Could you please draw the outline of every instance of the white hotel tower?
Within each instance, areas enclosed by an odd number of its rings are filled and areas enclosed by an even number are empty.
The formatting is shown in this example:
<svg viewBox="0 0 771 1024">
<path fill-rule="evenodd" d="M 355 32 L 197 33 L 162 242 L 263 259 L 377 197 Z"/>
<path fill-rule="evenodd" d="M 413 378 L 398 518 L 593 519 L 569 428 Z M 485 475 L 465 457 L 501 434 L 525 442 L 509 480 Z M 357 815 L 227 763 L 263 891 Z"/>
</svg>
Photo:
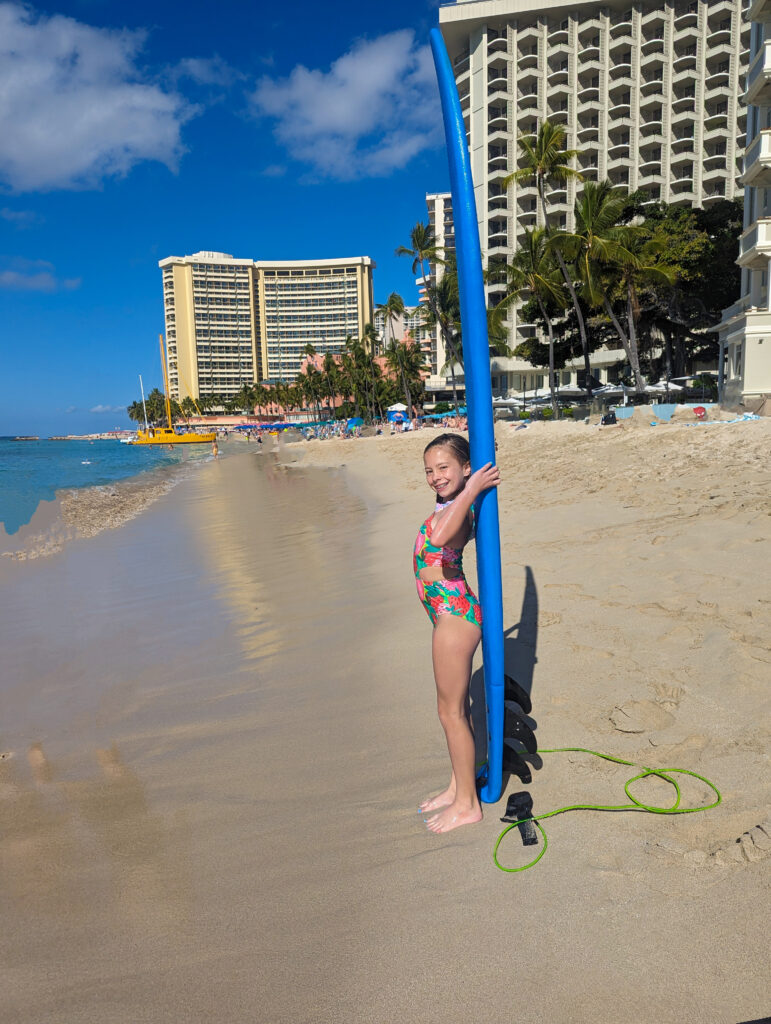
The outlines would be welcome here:
<svg viewBox="0 0 771 1024">
<path fill-rule="evenodd" d="M 771 393 L 771 0 L 755 0 L 746 16 L 751 23 L 751 57 L 747 77 L 745 101 L 748 106 L 747 144 L 742 181 L 745 187 L 744 212 L 744 230 L 740 240 L 741 296 L 733 306 L 724 311 L 720 327 L 719 387 L 721 400 L 730 405 L 743 404 Z"/>
<path fill-rule="evenodd" d="M 742 98 L 749 55 L 749 26 L 742 21 L 742 0 L 694 0 L 684 3 L 568 3 L 559 0 L 497 0 L 460 0 L 440 7 L 440 24 L 455 71 L 470 146 L 483 253 L 505 259 L 512 255 L 524 229 L 537 225 L 536 189 L 515 184 L 505 193 L 501 181 L 517 167 L 520 135 L 534 133 L 545 119 L 567 126 L 566 148 L 581 150 L 576 166 L 587 179 L 608 179 L 631 190 L 645 189 L 654 200 L 698 206 L 742 194 L 738 181 L 746 136 L 746 113 Z M 562 225 L 570 228 L 577 185 L 571 181 L 548 195 L 551 215 Z M 513 346 L 532 333 L 532 326 L 511 322 Z"/>
</svg>

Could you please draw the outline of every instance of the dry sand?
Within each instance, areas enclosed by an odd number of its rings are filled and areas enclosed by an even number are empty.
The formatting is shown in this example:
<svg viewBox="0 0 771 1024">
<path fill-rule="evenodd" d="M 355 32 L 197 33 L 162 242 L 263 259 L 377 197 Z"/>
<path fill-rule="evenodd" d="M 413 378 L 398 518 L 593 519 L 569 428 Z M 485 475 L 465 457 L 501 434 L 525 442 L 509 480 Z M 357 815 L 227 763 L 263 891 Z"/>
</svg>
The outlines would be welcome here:
<svg viewBox="0 0 771 1024">
<path fill-rule="evenodd" d="M 541 746 L 588 746 L 654 766 L 688 767 L 715 780 L 725 800 L 717 810 L 679 817 L 579 812 L 547 821 L 549 852 L 531 872 L 504 876 L 490 860 L 505 802 L 487 809 L 484 823 L 440 838 L 426 832 L 415 812 L 420 799 L 445 781 L 446 757 L 434 710 L 429 624 L 415 597 L 409 558 L 414 532 L 432 502 L 423 482 L 420 453 L 430 434 L 307 443 L 211 463 L 123 527 L 72 543 L 36 564 L 2 563 L 3 725 L 0 770 L 0 890 L 4 971 L 0 1019 L 11 1022 L 259 1021 L 268 1024 L 489 1021 L 707 1024 L 757 1019 L 771 1010 L 767 926 L 771 848 L 769 802 L 768 504 L 770 422 L 729 425 L 596 428 L 574 424 L 498 427 L 507 665 L 533 698 L 530 724 Z M 528 789 L 537 812 L 580 801 L 620 803 L 629 770 L 570 754 L 533 758 L 533 782 L 510 779 L 507 792 Z M 500 852 L 506 864 L 531 859 L 514 832 Z M 635 792 L 664 804 L 670 796 L 651 782 Z M 706 796 L 696 784 L 683 787 L 686 801 Z"/>
</svg>

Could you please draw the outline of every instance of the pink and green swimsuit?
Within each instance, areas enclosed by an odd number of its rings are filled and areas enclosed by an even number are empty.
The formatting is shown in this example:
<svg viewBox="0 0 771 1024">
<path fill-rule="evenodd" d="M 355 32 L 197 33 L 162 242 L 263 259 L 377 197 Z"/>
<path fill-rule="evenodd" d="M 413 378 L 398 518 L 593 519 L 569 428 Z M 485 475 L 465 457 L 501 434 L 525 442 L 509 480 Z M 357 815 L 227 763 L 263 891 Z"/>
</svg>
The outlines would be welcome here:
<svg viewBox="0 0 771 1024">
<path fill-rule="evenodd" d="M 437 547 L 431 543 L 434 513 L 421 525 L 414 545 L 413 564 L 418 594 L 434 626 L 440 615 L 447 614 L 458 616 L 480 627 L 482 623 L 482 610 L 478 599 L 469 586 L 463 572 L 462 550 L 447 546 Z M 457 571 L 457 576 L 428 582 L 420 578 L 420 571 L 428 567 L 437 567 Z M 471 508 L 472 531 L 474 512 Z M 437 506 L 437 512 L 443 506 Z"/>
</svg>

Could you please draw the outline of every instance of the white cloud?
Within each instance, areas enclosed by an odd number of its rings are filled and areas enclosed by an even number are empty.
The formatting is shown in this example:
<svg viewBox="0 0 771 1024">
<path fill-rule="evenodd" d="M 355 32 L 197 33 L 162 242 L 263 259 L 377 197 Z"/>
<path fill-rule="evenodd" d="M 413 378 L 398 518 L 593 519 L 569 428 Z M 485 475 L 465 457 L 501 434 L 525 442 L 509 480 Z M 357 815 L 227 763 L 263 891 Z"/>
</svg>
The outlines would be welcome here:
<svg viewBox="0 0 771 1024">
<path fill-rule="evenodd" d="M 371 40 L 358 41 L 326 71 L 296 65 L 287 78 L 262 77 L 251 99 L 256 114 L 275 119 L 274 133 L 293 159 L 305 163 L 322 176 L 345 180 L 386 175 L 404 166 L 416 155 L 441 143 L 442 137 L 439 101 L 429 47 L 416 45 L 412 30 L 399 30 Z"/>
<path fill-rule="evenodd" d="M 51 293 L 63 290 L 75 290 L 81 285 L 81 278 L 60 279 L 48 269 L 28 270 L 7 269 L 0 271 L 0 290 L 19 291 L 30 291 Z"/>
<path fill-rule="evenodd" d="M 183 150 L 180 135 L 181 125 L 196 112 L 181 96 L 147 80 L 136 64 L 145 39 L 143 32 L 95 28 L 68 17 L 38 15 L 28 6 L 0 1 L 0 180 L 16 192 L 96 186 L 104 177 L 124 175 L 138 162 L 153 159 L 175 169 Z"/>
<path fill-rule="evenodd" d="M 124 412 L 126 407 L 124 406 L 116 406 L 104 404 L 98 404 L 89 410 L 90 413 L 105 413 Z"/>
<path fill-rule="evenodd" d="M 0 208 L 0 219 L 4 220 L 19 228 L 25 228 L 41 223 L 43 219 L 40 215 L 33 211 L 27 210 L 14 210 L 8 207 Z"/>
<path fill-rule="evenodd" d="M 229 86 L 238 80 L 242 80 L 247 76 L 228 65 L 220 56 L 216 55 L 212 58 L 186 58 L 181 60 L 169 71 L 169 76 L 173 82 L 183 78 L 189 79 L 201 85 L 218 86 Z"/>
</svg>

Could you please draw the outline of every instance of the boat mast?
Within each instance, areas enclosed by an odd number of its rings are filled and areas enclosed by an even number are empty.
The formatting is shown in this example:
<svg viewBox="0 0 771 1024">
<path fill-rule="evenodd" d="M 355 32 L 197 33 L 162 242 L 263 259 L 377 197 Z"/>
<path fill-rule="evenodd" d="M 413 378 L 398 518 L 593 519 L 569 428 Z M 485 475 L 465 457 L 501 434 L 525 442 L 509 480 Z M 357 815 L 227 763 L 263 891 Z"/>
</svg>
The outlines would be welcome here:
<svg viewBox="0 0 771 1024">
<path fill-rule="evenodd" d="M 169 430 L 173 429 L 171 415 L 171 411 L 169 393 L 169 386 L 164 347 L 164 339 L 163 334 L 159 334 L 159 338 L 161 359 L 164 381 L 164 394 L 167 419 Z"/>
<path fill-rule="evenodd" d="M 140 373 L 139 377 L 141 394 L 142 396 L 142 402 L 144 413 L 144 418 L 145 430 L 146 434 L 149 431 L 146 408 L 145 397 L 143 385 L 142 377 Z"/>
</svg>

